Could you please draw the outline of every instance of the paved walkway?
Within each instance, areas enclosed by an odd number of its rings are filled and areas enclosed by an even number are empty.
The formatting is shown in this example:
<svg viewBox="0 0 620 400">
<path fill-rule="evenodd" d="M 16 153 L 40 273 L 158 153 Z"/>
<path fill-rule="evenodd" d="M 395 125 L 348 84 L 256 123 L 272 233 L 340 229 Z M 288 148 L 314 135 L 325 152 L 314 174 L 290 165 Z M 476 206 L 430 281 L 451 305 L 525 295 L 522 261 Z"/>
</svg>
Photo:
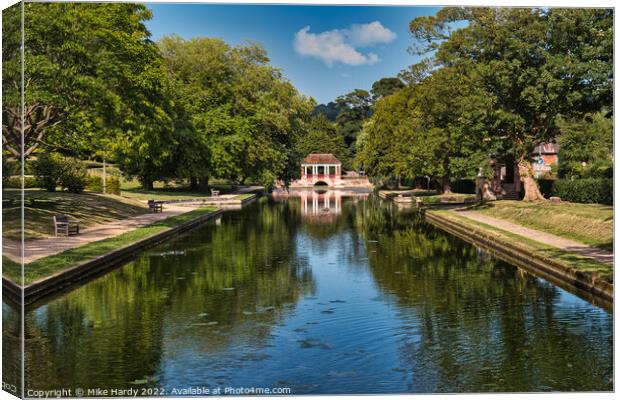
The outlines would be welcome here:
<svg viewBox="0 0 620 400">
<path fill-rule="evenodd" d="M 544 232 L 532 229 L 504 220 L 492 217 L 473 211 L 464 211 L 454 210 L 452 211 L 468 218 L 531 239 L 541 243 L 575 253 L 595 260 L 613 266 L 613 253 L 605 250 L 589 246 L 585 244 Z"/>
<path fill-rule="evenodd" d="M 246 186 L 237 189 L 231 194 L 243 194 L 252 193 L 256 191 L 263 190 L 264 190 L 264 187 L 262 186 Z"/>
<path fill-rule="evenodd" d="M 52 237 L 25 241 L 25 257 L 24 262 L 29 263 L 41 258 L 57 254 L 66 250 L 78 247 L 93 242 L 112 237 L 161 220 L 174 216 L 182 214 L 197 208 L 197 206 L 191 205 L 165 205 L 162 213 L 149 213 L 126 219 L 112 222 L 95 225 L 80 230 L 80 234 L 75 236 L 65 237 Z M 20 252 L 20 241 L 3 238 L 2 254 L 14 261 L 19 262 Z"/>
</svg>

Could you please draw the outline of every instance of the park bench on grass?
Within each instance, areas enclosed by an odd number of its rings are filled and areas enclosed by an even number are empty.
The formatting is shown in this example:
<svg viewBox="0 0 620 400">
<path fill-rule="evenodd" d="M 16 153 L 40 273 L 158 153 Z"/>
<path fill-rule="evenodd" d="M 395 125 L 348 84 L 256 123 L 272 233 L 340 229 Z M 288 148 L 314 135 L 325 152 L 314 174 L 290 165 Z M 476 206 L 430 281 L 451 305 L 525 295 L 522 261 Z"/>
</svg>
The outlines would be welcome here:
<svg viewBox="0 0 620 400">
<path fill-rule="evenodd" d="M 211 189 L 211 195 L 214 197 L 218 197 L 220 193 L 220 191 L 219 190 Z"/>
<path fill-rule="evenodd" d="M 153 213 L 162 212 L 163 210 L 163 205 L 161 202 L 157 202 L 154 200 L 148 200 L 148 204 L 149 208 Z"/>
<path fill-rule="evenodd" d="M 55 236 L 59 236 L 59 234 L 66 236 L 75 235 L 79 234 L 79 220 L 75 219 L 71 219 L 68 215 L 60 214 L 62 215 L 56 215 L 53 217 L 55 230 Z"/>
</svg>

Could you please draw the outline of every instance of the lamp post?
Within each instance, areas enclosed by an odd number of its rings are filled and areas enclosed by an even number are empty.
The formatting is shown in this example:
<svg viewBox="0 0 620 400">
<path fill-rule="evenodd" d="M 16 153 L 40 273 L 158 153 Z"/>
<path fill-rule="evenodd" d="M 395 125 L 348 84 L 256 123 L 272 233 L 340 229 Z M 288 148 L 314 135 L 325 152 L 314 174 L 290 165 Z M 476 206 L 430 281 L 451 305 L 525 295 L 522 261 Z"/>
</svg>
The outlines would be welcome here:
<svg viewBox="0 0 620 400">
<path fill-rule="evenodd" d="M 102 191 L 105 195 L 107 192 L 107 188 L 106 169 L 106 160 L 104 155 L 103 160 L 103 167 L 102 180 L 103 178 L 102 187 Z"/>
</svg>

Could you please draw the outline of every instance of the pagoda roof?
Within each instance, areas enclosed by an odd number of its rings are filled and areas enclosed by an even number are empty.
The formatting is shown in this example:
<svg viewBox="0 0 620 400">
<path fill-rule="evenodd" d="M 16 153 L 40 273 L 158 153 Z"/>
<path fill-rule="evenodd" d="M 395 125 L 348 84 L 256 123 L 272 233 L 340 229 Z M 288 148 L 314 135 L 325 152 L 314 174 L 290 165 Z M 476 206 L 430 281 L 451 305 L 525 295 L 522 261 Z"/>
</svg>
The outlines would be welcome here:
<svg viewBox="0 0 620 400">
<path fill-rule="evenodd" d="M 303 161 L 304 164 L 342 164 L 340 160 L 337 159 L 334 155 L 329 153 L 327 154 L 316 153 L 312 153 L 305 157 Z"/>
</svg>

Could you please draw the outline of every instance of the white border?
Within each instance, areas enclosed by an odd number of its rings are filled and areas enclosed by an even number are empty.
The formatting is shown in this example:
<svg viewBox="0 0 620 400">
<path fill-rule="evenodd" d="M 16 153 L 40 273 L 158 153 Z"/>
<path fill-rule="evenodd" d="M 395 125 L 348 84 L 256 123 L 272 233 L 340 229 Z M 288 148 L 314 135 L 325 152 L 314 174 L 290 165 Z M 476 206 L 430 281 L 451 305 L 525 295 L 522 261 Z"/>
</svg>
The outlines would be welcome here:
<svg viewBox="0 0 620 400">
<path fill-rule="evenodd" d="M 545 0 L 541 1 L 523 0 L 516 1 L 480 0 L 457 1 L 453 0 L 412 0 L 408 1 L 402 0 L 314 0 L 310 1 L 296 0 L 267 0 L 219 1 L 209 0 L 197 1 L 152 0 L 139 2 L 144 3 L 193 3 L 216 4 L 278 4 L 301 5 L 345 5 L 420 6 L 447 6 L 452 5 L 473 6 L 546 7 L 615 7 L 615 2 L 608 0 L 571 1 Z M 525 398 L 530 399 L 535 398 L 581 400 L 585 397 L 589 399 L 610 399 L 616 396 L 612 393 L 515 393 L 513 394 L 503 394 L 415 395 L 385 395 L 371 396 L 379 399 L 402 398 L 412 397 L 424 399 L 460 399 L 497 398 L 515 400 Z M 278 398 L 293 399 L 315 399 L 336 398 L 344 400 L 357 399 L 367 396 L 282 396 Z M 618 331 L 618 321 L 614 316 L 614 380 L 617 376 L 616 369 L 620 364 L 620 359 L 616 339 Z M 618 52 L 615 45 L 618 41 L 617 18 L 614 20 L 614 76 L 618 77 Z M 614 183 L 614 198 L 618 200 L 620 191 L 618 184 L 620 180 L 615 174 Z M 3 9 L 18 2 L 13 0 L 0 0 L 0 4 Z M 0 400 L 7 400 L 16 398 L 5 392 L 0 390 Z M 616 108 L 617 83 L 614 81 L 614 115 L 618 115 Z M 619 238 L 620 229 L 615 223 L 614 232 L 614 237 Z M 235 397 L 235 399 L 255 399 L 258 397 Z M 614 244 L 614 252 L 618 251 L 617 240 Z M 614 145 L 618 138 L 614 129 Z M 80 0 L 84 2 L 98 2 L 95 0 Z M 618 154 L 615 147 L 614 156 L 618 160 Z M 0 373 L 2 368 L 0 363 Z"/>
</svg>

